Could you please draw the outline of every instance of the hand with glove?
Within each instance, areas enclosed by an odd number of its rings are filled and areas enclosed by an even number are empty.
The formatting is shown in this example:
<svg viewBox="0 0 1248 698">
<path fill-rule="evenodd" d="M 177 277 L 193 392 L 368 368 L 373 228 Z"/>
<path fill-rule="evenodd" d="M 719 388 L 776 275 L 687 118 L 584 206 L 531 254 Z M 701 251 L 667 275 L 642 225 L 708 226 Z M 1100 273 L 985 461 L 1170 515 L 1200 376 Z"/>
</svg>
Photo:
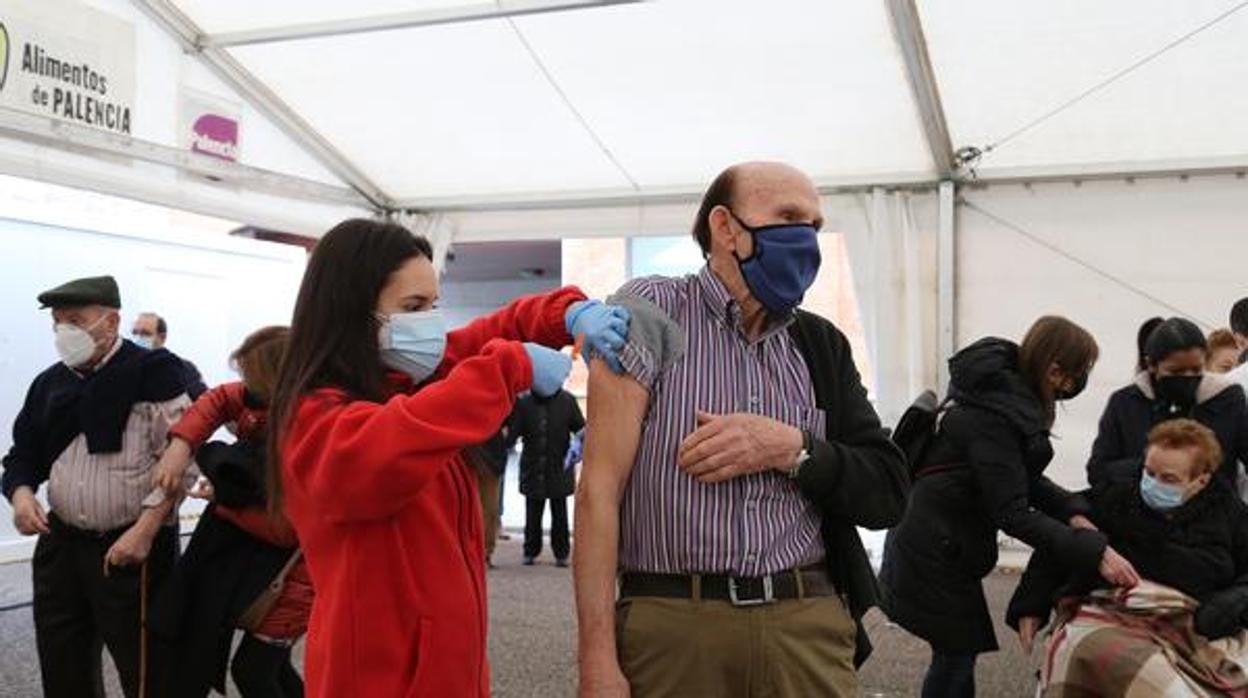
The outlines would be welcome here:
<svg viewBox="0 0 1248 698">
<path fill-rule="evenodd" d="M 571 470 L 579 463 L 583 460 L 583 441 L 585 430 L 583 429 L 572 436 L 567 453 L 564 460 L 564 467 L 565 471 Z"/>
<path fill-rule="evenodd" d="M 532 343 L 524 343 L 524 347 L 529 356 L 533 371 L 532 392 L 541 397 L 548 397 L 557 393 L 562 387 L 571 371 L 572 363 L 571 357 L 559 351 Z"/>
<path fill-rule="evenodd" d="M 568 332 L 578 343 L 582 343 L 581 349 L 587 364 L 593 356 L 599 356 L 617 374 L 623 373 L 624 369 L 618 358 L 618 352 L 623 347 L 628 336 L 631 317 L 629 311 L 622 306 L 606 305 L 596 300 L 587 300 L 575 303 L 569 306 L 565 314 L 565 322 Z"/>
</svg>

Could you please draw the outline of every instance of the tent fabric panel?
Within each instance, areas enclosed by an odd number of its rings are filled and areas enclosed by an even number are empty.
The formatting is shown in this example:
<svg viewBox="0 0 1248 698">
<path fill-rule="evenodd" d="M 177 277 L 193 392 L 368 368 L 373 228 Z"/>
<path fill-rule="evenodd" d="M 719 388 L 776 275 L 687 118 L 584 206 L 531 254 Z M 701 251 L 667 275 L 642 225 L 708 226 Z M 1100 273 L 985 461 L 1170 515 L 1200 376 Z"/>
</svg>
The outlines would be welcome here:
<svg viewBox="0 0 1248 698">
<path fill-rule="evenodd" d="M 586 188 L 616 188 L 630 184 L 608 160 L 541 75 L 506 22 L 497 20 L 465 24 L 308 40 L 295 43 L 238 47 L 230 51 L 393 197 L 409 195 L 445 196 L 499 191 L 556 189 L 576 185 Z"/>
<path fill-rule="evenodd" d="M 707 182 L 724 166 L 741 160 L 770 159 L 788 161 L 819 179 L 866 172 L 934 172 L 883 3 L 813 3 L 802 0 L 775 0 L 767 3 L 676 0 L 524 18 L 516 21 L 573 101 L 644 189 Z"/>
<path fill-rule="evenodd" d="M 1093 3 L 1065 0 L 1041 3 L 1005 3 L 981 0 L 953 3 L 922 0 L 918 5 L 955 147 L 991 145 L 1237 5 L 1233 0 L 1195 0 L 1179 3 L 1162 0 L 1117 0 Z M 1196 159 L 1248 153 L 1248 93 L 1241 88 L 1248 80 L 1248 12 L 1245 8 L 983 157 L 984 168 L 1076 165 L 1083 163 Z"/>
<path fill-rule="evenodd" d="M 673 0 L 500 20 L 231 48 L 231 52 L 397 199 L 636 188 L 642 190 L 706 182 L 725 165 L 751 158 L 789 161 L 821 179 L 871 172 L 931 174 L 933 170 L 884 9 L 873 5 L 812 4 L 793 0 L 765 4 Z M 559 88 L 553 87 L 523 43 L 527 42 Z M 345 90 L 325 90 L 327 85 L 350 86 Z"/>
</svg>

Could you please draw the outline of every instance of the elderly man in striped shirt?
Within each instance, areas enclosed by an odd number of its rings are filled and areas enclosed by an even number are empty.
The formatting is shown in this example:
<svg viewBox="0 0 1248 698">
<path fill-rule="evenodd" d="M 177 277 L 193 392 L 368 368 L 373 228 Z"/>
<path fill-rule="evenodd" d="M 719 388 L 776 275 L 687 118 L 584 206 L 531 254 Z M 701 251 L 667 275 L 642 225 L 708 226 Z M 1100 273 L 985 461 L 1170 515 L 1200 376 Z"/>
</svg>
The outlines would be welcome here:
<svg viewBox="0 0 1248 698">
<path fill-rule="evenodd" d="M 102 696 L 101 646 L 109 648 L 126 698 L 142 695 L 165 695 L 155 680 L 163 666 L 158 646 L 145 654 L 141 604 L 172 571 L 176 558 L 175 502 L 153 483 L 152 468 L 165 447 L 167 433 L 189 404 L 185 375 L 178 358 L 164 350 L 149 351 L 119 337 L 121 297 L 115 279 L 105 276 L 75 280 L 39 295 L 38 301 L 51 311 L 59 362 L 35 377 L 13 427 L 13 445 L 3 460 L 2 491 L 13 505 L 15 526 L 22 535 L 39 535 L 32 562 L 36 642 L 41 666 L 44 694 L 49 698 Z M 34 494 L 45 481 L 51 511 L 46 511 Z"/>
<path fill-rule="evenodd" d="M 903 457 L 888 438 L 866 396 L 845 337 L 827 321 L 797 309 L 820 264 L 817 232 L 822 223 L 819 197 L 808 176 L 777 163 L 747 163 L 727 169 L 708 188 L 692 231 L 708 262 L 699 274 L 681 278 L 650 277 L 631 281 L 611 300 L 632 310 L 630 339 L 620 356 L 627 374 L 615 375 L 597 360 L 591 368 L 584 466 L 576 502 L 574 559 L 579 628 L 581 698 L 615 696 L 850 696 L 858 693 L 855 669 L 871 651 L 859 620 L 875 600 L 875 579 L 855 527 L 887 528 L 901 516 L 908 480 Z"/>
</svg>

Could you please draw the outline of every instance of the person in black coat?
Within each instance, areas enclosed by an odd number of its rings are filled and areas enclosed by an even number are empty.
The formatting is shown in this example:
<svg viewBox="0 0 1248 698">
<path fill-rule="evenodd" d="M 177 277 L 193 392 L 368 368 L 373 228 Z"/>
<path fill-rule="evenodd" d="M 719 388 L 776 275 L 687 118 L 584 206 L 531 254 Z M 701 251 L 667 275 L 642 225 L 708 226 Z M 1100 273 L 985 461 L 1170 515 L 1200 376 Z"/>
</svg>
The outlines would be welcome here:
<svg viewBox="0 0 1248 698">
<path fill-rule="evenodd" d="M 1212 431 L 1190 419 L 1163 422 L 1151 432 L 1146 456 L 1134 472 L 1118 472 L 1089 491 L 1090 519 L 1146 579 L 1178 589 L 1200 602 L 1195 618 L 1196 631 L 1212 640 L 1232 635 L 1248 623 L 1248 512 L 1225 482 L 1213 474 L 1223 461 L 1220 447 Z M 1102 581 L 1066 567 L 1047 553 L 1034 554 L 1009 606 L 1007 622 L 1018 631 L 1025 649 L 1029 650 L 1033 637 L 1046 623 L 1059 598 L 1083 595 L 1104 585 Z"/>
<path fill-rule="evenodd" d="M 570 551 L 570 540 L 567 512 L 567 498 L 575 492 L 575 473 L 573 468 L 565 468 L 564 463 L 572 435 L 584 428 L 585 420 L 576 400 L 568 391 L 561 391 L 545 399 L 532 393 L 518 401 L 508 424 L 508 438 L 511 443 L 523 438 L 524 444 L 520 466 L 520 490 L 527 502 L 524 544 L 524 565 L 532 565 L 542 548 L 542 522 L 546 502 L 550 500 L 551 516 L 551 543 L 557 566 L 566 567 Z"/>
<path fill-rule="evenodd" d="M 1053 457 L 1050 435 L 1056 401 L 1074 398 L 1084 388 L 1099 350 L 1088 332 L 1064 318 L 1047 317 L 1035 322 L 1021 346 L 1003 339 L 986 338 L 961 351 L 950 360 L 951 379 L 946 406 L 916 476 L 902 521 L 887 536 L 881 575 L 884 611 L 894 622 L 930 643 L 933 657 L 923 687 L 923 696 L 974 696 L 974 665 L 978 654 L 998 648 L 981 581 L 996 566 L 998 530 L 1054 556 L 1071 567 L 1093 575 L 1098 569 L 1114 582 L 1135 583 L 1135 571 L 1107 545 L 1103 534 L 1068 524 L 1083 522 L 1077 500 L 1042 474 Z"/>
<path fill-rule="evenodd" d="M 1087 467 L 1088 482 L 1094 487 L 1116 477 L 1137 474 L 1150 430 L 1162 421 L 1183 417 L 1190 418 L 1214 430 L 1224 455 L 1217 474 L 1235 488 L 1238 462 L 1248 463 L 1248 409 L 1243 388 L 1224 376 L 1205 372 L 1206 339 L 1199 327 L 1186 319 L 1172 318 L 1158 325 L 1146 343 L 1147 369 L 1139 374 L 1133 383 L 1115 392 L 1105 408 Z"/>
</svg>

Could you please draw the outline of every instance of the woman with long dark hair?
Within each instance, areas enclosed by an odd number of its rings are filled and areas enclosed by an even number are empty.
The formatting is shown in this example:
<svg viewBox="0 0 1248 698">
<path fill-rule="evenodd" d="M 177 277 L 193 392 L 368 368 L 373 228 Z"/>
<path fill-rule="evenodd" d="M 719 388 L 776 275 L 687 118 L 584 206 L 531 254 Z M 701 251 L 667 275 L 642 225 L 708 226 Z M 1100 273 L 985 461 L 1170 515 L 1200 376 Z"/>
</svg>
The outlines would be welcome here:
<svg viewBox="0 0 1248 698">
<path fill-rule="evenodd" d="M 926 698 L 974 696 L 974 666 L 978 655 L 998 648 L 981 580 L 996 566 L 998 530 L 1048 553 L 1075 570 L 1102 574 L 1109 582 L 1130 586 L 1139 580 L 1133 569 L 1080 514 L 1074 498 L 1043 475 L 1054 454 L 1050 439 L 1057 401 L 1072 399 L 1083 391 L 1099 352 L 1092 335 L 1065 318 L 1043 317 L 1032 326 L 1021 345 L 1002 339 L 986 337 L 951 358 L 948 400 L 931 443 L 915 475 L 903 520 L 887 537 L 881 576 L 884 610 L 893 621 L 931 644 L 932 658 L 921 694 Z"/>
<path fill-rule="evenodd" d="M 309 261 L 296 304 L 289 347 L 271 411 L 270 502 L 287 513 L 298 533 L 316 591 L 307 644 L 305 675 L 308 696 L 489 696 L 486 654 L 486 601 L 482 523 L 475 473 L 462 456 L 463 449 L 484 442 L 501 428 L 519 393 L 553 394 L 566 378 L 572 359 L 556 350 L 584 337 L 585 347 L 612 362 L 627 333 L 627 316 L 622 310 L 587 300 L 575 287 L 518 299 L 497 313 L 448 334 L 436 309 L 438 284 L 429 243 L 396 225 L 349 219 L 322 237 Z"/>
<path fill-rule="evenodd" d="M 1206 372 L 1207 341 L 1202 330 L 1190 320 L 1175 317 L 1156 324 L 1144 345 L 1144 366 L 1132 383 L 1115 392 L 1106 405 L 1087 466 L 1088 482 L 1095 487 L 1110 479 L 1138 474 L 1139 460 L 1146 450 L 1149 432 L 1161 422 L 1177 418 L 1190 418 L 1213 430 L 1222 449 L 1224 459 L 1217 473 L 1232 489 L 1236 488 L 1239 463 L 1248 463 L 1248 410 L 1243 389 L 1227 376 Z"/>
</svg>

